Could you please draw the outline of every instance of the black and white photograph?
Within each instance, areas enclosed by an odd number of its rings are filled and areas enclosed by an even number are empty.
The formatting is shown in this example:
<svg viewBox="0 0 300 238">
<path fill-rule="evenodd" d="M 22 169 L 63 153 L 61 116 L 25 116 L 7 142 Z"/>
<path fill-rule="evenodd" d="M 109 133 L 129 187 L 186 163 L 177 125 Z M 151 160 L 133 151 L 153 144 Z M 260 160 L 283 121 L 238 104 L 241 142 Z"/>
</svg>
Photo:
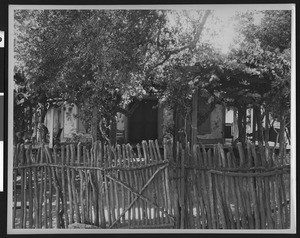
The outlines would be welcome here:
<svg viewBox="0 0 300 238">
<path fill-rule="evenodd" d="M 13 234 L 158 233 L 296 233 L 296 225 L 295 80 L 295 6 L 291 4 L 240 4 L 206 5 L 9 5 L 8 80 L 8 109 L 7 234 Z"/>
</svg>

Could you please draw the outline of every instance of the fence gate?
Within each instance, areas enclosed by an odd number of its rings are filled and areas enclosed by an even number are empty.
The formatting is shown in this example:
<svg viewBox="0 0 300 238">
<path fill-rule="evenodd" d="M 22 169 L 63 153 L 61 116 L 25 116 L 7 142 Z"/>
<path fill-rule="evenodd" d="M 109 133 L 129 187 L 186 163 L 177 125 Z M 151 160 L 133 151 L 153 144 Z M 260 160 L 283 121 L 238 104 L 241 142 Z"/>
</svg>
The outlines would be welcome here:
<svg viewBox="0 0 300 238">
<path fill-rule="evenodd" d="M 170 212 L 170 201 L 168 179 L 168 161 L 162 158 L 159 149 L 158 144 L 149 140 L 149 145 L 144 141 L 141 148 L 138 144 L 136 154 L 130 145 L 117 146 L 113 154 L 115 159 L 111 160 L 114 165 L 104 168 L 104 178 L 105 192 L 107 204 L 107 210 L 111 212 L 109 215 L 108 228 L 137 228 L 141 229 L 146 228 L 172 228 L 174 225 L 174 219 Z"/>
</svg>

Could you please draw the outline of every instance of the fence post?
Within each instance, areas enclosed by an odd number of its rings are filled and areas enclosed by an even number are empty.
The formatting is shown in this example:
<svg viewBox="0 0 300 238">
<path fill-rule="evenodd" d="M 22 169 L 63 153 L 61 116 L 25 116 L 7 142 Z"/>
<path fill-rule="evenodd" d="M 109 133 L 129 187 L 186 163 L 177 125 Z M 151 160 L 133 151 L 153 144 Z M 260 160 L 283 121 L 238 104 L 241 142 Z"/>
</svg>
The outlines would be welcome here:
<svg viewBox="0 0 300 238">
<path fill-rule="evenodd" d="M 14 166 L 13 173 L 13 200 L 14 204 L 13 209 L 13 222 L 12 227 L 15 228 L 16 211 L 17 203 L 17 185 L 16 187 L 17 179 L 17 169 L 14 168 L 18 166 L 18 156 L 17 158 L 18 152 L 18 148 L 20 147 L 14 146 L 13 163 L 13 168 Z"/>
<path fill-rule="evenodd" d="M 51 171 L 52 169 L 52 175 L 54 180 L 54 184 L 56 192 L 56 201 L 55 205 L 56 209 L 55 208 L 56 220 L 56 228 L 61 228 L 63 219 L 62 216 L 62 214 L 60 214 L 60 198 L 62 201 L 61 187 L 58 180 L 58 169 L 56 166 L 55 170 L 52 166 Z M 54 164 L 57 165 L 57 145 L 55 145 L 53 149 L 54 160 Z M 53 160 L 49 162 L 53 163 Z M 51 160 L 51 157 L 50 158 Z"/>
<path fill-rule="evenodd" d="M 251 202 L 250 197 L 248 193 L 248 189 L 247 178 L 243 177 L 242 177 L 240 181 L 241 192 L 245 201 L 246 211 L 247 211 L 249 228 L 252 229 L 256 228 L 255 227 L 253 219 L 253 217 L 251 209 Z M 245 166 L 245 158 L 244 149 L 243 151 L 242 143 L 238 142 L 237 144 L 238 148 L 240 161 L 239 166 L 240 168 L 244 168 Z M 245 184 L 246 181 L 246 186 L 244 186 Z"/>
<path fill-rule="evenodd" d="M 226 218 L 227 222 L 227 227 L 233 229 L 234 227 L 234 220 L 233 215 L 231 211 L 229 195 L 229 180 L 228 176 L 224 175 L 226 176 L 222 176 L 224 184 L 224 189 L 222 195 L 222 199 L 224 210 L 224 214 Z M 221 168 L 226 168 L 227 165 L 225 153 L 222 145 L 219 142 L 218 147 L 218 151 L 220 158 L 219 157 L 220 161 Z"/>
<path fill-rule="evenodd" d="M 248 178 L 248 182 L 250 185 L 250 191 L 253 204 L 254 209 L 255 227 L 256 229 L 260 229 L 261 228 L 259 212 L 258 202 L 256 188 L 257 186 L 255 182 L 255 177 L 250 177 Z M 252 167 L 253 162 L 252 155 L 249 142 L 248 144 L 247 142 L 247 147 L 248 163 L 249 169 L 251 165 Z M 256 159 L 256 156 L 255 157 Z"/>
<path fill-rule="evenodd" d="M 82 169 L 79 169 L 80 183 L 80 199 L 81 215 L 81 222 L 84 223 L 85 223 L 85 209 L 83 201 L 83 183 L 84 179 L 83 178 L 83 173 Z M 77 146 L 77 165 L 80 166 L 81 164 L 81 153 L 82 149 L 81 142 L 79 142 Z"/>
<path fill-rule="evenodd" d="M 264 188 L 263 183 L 264 177 L 255 177 L 254 184 L 256 181 L 255 187 L 257 191 L 258 196 L 257 197 L 258 202 L 259 200 L 258 206 L 260 218 L 260 228 L 262 229 L 266 229 L 266 216 L 265 211 L 268 205 L 265 204 L 264 194 Z M 253 147 L 253 144 L 249 142 L 248 145 L 248 150 L 251 151 L 254 159 L 254 163 L 255 167 L 257 167 L 261 165 L 265 165 L 264 160 L 265 162 L 264 155 L 265 157 L 265 153 L 261 150 L 262 146 L 261 142 L 259 142 L 259 149 L 258 147 L 259 153 L 257 153 L 255 149 L 255 144 Z M 258 160 L 258 155 L 260 155 L 260 160 Z"/>
<path fill-rule="evenodd" d="M 99 171 L 98 169 L 97 176 L 99 179 L 100 186 L 98 186 L 98 195 L 99 203 L 97 203 L 98 205 L 98 210 L 97 214 L 101 217 L 98 219 L 98 222 L 101 228 L 106 228 L 106 222 L 104 208 L 104 193 L 108 191 L 106 191 L 104 190 L 103 181 L 103 171 Z M 103 167 L 105 166 L 104 155 L 104 145 L 102 145 L 101 141 L 98 141 L 94 143 L 95 147 L 95 164 L 98 168 Z M 100 222 L 99 220 L 100 218 Z"/>
<path fill-rule="evenodd" d="M 72 183 L 71 177 L 71 173 L 70 168 L 67 168 L 68 187 L 69 203 L 70 214 L 69 219 L 69 224 L 75 223 L 74 222 L 74 215 L 73 204 L 72 187 L 71 183 Z M 68 144 L 66 147 L 66 165 L 69 166 L 70 164 L 70 147 Z"/>
<path fill-rule="evenodd" d="M 81 218 L 79 210 L 79 202 L 77 199 L 77 194 L 76 181 L 76 177 L 75 170 L 73 167 L 71 170 L 71 185 L 73 196 L 73 202 L 75 210 L 75 212 L 76 222 L 79 223 L 81 222 Z M 73 166 L 75 165 L 75 157 L 76 159 L 75 152 L 75 148 L 74 144 L 71 144 L 70 147 L 71 156 L 70 161 L 70 165 Z M 78 154 L 78 151 L 77 152 Z"/>
<path fill-rule="evenodd" d="M 63 200 L 63 206 L 65 222 L 65 227 L 68 228 L 69 222 L 68 210 L 67 203 L 67 190 L 65 182 L 65 169 L 64 167 L 66 163 L 65 147 L 64 144 L 61 148 L 61 166 L 62 164 L 61 173 L 62 184 Z"/>
<path fill-rule="evenodd" d="M 169 213 L 172 213 L 172 202 L 170 198 L 171 196 L 174 198 L 172 200 L 176 198 L 174 197 L 173 196 L 173 194 L 170 194 L 172 190 L 172 183 L 170 180 L 170 174 L 172 178 L 172 170 L 170 170 L 170 162 L 171 162 L 168 158 L 168 147 L 167 140 L 165 137 L 163 140 L 163 161 L 168 161 L 168 165 L 165 169 L 166 185 L 167 198 L 168 210 Z M 167 216 L 167 221 L 169 221 L 168 217 Z"/>
<path fill-rule="evenodd" d="M 47 166 L 45 165 L 46 161 L 46 159 L 45 148 L 43 144 L 41 151 L 42 159 L 42 163 L 44 164 L 43 168 L 44 172 L 44 184 L 43 189 L 44 207 L 44 215 L 45 219 L 44 220 L 45 228 L 48 228 L 48 213 L 47 206 L 48 208 L 47 197 L 47 175 L 48 177 Z"/>
<path fill-rule="evenodd" d="M 181 184 L 180 189 L 181 189 L 180 194 L 180 208 L 181 206 L 180 215 L 180 229 L 184 229 L 185 227 L 185 192 L 185 174 L 184 163 L 185 151 L 182 147 L 180 143 L 181 155 L 181 169 L 180 180 Z"/>
</svg>

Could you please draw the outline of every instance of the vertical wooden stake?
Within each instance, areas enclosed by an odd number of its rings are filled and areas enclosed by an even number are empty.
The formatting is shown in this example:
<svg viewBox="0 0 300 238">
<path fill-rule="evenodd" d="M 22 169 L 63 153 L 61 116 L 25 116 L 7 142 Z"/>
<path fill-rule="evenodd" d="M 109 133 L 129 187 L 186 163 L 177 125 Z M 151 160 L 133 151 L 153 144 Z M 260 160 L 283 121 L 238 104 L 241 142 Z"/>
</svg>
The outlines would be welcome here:
<svg viewBox="0 0 300 238">
<path fill-rule="evenodd" d="M 185 228 L 185 204 L 184 200 L 185 182 L 185 175 L 184 160 L 185 150 L 181 148 L 181 194 L 180 199 L 181 213 L 180 228 L 183 229 Z"/>
<path fill-rule="evenodd" d="M 70 214 L 69 219 L 69 224 L 75 223 L 74 222 L 74 214 L 73 205 L 72 188 L 72 182 L 70 168 L 67 168 L 68 187 L 69 203 Z M 69 166 L 70 164 L 70 147 L 68 144 L 66 147 L 66 165 Z"/>
<path fill-rule="evenodd" d="M 64 167 L 66 163 L 65 150 L 65 146 L 62 146 L 61 149 L 61 163 L 62 167 L 61 172 L 62 183 L 63 199 L 63 204 L 65 223 L 65 227 L 68 228 L 69 222 L 68 210 L 67 201 L 67 191 L 65 183 L 66 179 L 65 176 L 65 167 Z"/>
<path fill-rule="evenodd" d="M 71 169 L 71 187 L 73 195 L 73 202 L 75 210 L 75 214 L 76 220 L 77 223 L 81 223 L 79 208 L 79 202 L 77 198 L 77 194 L 76 182 L 76 178 L 75 169 Z M 71 144 L 70 146 L 71 154 L 70 165 L 73 166 L 75 165 L 75 156 L 76 158 L 75 152 L 75 148 L 74 144 Z"/>
<path fill-rule="evenodd" d="M 83 173 L 82 169 L 79 169 L 80 183 L 80 198 L 81 222 L 84 223 L 85 223 L 85 217 L 86 219 L 85 213 L 85 209 L 86 211 L 83 200 L 84 198 L 84 194 L 83 196 L 84 189 L 83 184 L 84 182 Z M 78 143 L 77 148 L 77 166 L 80 166 L 81 164 L 81 160 L 82 148 L 81 143 Z"/>
</svg>

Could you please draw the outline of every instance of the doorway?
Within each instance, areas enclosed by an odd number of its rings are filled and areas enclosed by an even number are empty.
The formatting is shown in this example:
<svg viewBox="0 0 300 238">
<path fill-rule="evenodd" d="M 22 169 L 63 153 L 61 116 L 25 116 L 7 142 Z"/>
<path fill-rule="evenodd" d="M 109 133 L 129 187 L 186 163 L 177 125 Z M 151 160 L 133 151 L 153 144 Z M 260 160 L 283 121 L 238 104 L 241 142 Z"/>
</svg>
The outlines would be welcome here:
<svg viewBox="0 0 300 238">
<path fill-rule="evenodd" d="M 137 100 L 132 102 L 129 106 L 129 111 L 133 107 L 135 107 L 134 111 L 129 120 L 129 132 L 128 136 L 129 142 L 134 143 L 138 143 L 144 140 L 154 140 L 158 138 L 158 110 L 157 105 L 158 101 L 153 99 L 144 99 L 140 101 Z"/>
</svg>

